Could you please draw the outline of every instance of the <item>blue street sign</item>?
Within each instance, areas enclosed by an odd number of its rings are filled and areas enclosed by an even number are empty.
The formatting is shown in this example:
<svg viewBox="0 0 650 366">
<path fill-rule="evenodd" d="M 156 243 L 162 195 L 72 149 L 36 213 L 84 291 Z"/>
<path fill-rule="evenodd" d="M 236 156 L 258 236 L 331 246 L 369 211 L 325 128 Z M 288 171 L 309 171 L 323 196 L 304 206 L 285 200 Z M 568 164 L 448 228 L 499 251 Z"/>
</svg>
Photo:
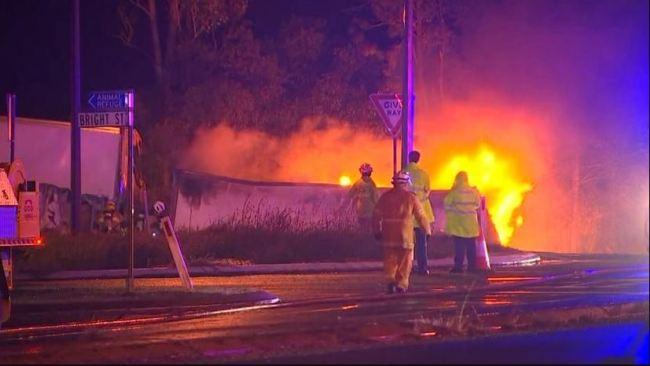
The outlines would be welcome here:
<svg viewBox="0 0 650 366">
<path fill-rule="evenodd" d="M 90 93 L 88 101 L 89 106 L 94 110 L 101 111 L 126 111 L 133 107 L 128 105 L 128 91 L 94 91 Z"/>
</svg>

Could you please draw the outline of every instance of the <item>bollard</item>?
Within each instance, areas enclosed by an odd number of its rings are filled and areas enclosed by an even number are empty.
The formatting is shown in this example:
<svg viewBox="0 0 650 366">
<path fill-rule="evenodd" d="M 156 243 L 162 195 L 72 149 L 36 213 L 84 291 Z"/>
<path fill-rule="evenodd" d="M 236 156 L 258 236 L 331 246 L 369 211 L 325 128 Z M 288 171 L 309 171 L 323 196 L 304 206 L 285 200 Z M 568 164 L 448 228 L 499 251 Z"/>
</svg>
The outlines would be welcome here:
<svg viewBox="0 0 650 366">
<path fill-rule="evenodd" d="M 490 263 L 485 237 L 487 223 L 487 219 L 485 201 L 485 197 L 481 196 L 480 205 L 478 213 L 479 229 L 479 235 L 476 241 L 476 266 L 478 270 L 483 271 L 490 271 L 491 269 Z"/>
<path fill-rule="evenodd" d="M 160 219 L 161 230 L 166 238 L 167 242 L 180 277 L 185 287 L 189 290 L 193 290 L 193 285 L 190 277 L 181 251 L 179 242 L 169 216 L 166 212 L 164 202 L 158 201 L 152 206 Z"/>
</svg>

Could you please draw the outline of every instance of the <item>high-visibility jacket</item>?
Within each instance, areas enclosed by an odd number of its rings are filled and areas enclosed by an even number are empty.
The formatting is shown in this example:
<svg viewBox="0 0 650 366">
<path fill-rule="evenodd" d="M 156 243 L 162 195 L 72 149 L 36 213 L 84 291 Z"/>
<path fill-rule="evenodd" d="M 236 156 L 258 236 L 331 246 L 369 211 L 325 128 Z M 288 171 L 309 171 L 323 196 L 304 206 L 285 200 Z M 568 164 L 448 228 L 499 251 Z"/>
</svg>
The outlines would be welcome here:
<svg viewBox="0 0 650 366">
<path fill-rule="evenodd" d="M 383 194 L 376 205 L 373 214 L 373 227 L 374 233 L 380 233 L 382 245 L 388 247 L 398 247 L 408 249 L 413 249 L 414 245 L 414 241 L 413 222 L 415 218 L 425 230 L 427 235 L 431 235 L 431 230 L 429 226 L 422 206 L 414 194 L 406 189 L 395 187 Z"/>
<path fill-rule="evenodd" d="M 480 205 L 480 195 L 477 189 L 469 186 L 466 182 L 455 184 L 444 199 L 444 204 L 446 217 L 445 232 L 449 235 L 468 238 L 478 237 L 479 233 L 478 212 Z"/>
<path fill-rule="evenodd" d="M 416 195 L 424 210 L 427 221 L 426 226 L 430 226 L 435 220 L 431 204 L 429 199 L 430 187 L 430 182 L 429 175 L 422 169 L 418 167 L 416 163 L 410 161 L 403 169 L 408 172 L 411 178 L 411 189 Z M 416 222 L 414 222 L 415 227 L 422 227 Z"/>
<path fill-rule="evenodd" d="M 365 217 L 370 218 L 372 215 L 374 207 L 377 202 L 379 197 L 377 188 L 372 178 L 364 176 L 355 182 L 348 192 L 349 199 L 352 201 L 358 217 Z"/>
</svg>

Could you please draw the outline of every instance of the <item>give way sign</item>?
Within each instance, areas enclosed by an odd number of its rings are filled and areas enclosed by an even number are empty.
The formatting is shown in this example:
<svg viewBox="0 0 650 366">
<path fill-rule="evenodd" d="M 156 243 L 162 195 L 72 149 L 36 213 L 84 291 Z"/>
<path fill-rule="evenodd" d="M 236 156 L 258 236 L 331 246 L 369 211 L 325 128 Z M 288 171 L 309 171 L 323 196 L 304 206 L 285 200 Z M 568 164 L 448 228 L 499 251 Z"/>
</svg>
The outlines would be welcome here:
<svg viewBox="0 0 650 366">
<path fill-rule="evenodd" d="M 390 134 L 395 138 L 397 138 L 401 132 L 402 110 L 402 97 L 396 93 L 376 93 L 370 95 L 370 98 L 378 112 Z"/>
</svg>

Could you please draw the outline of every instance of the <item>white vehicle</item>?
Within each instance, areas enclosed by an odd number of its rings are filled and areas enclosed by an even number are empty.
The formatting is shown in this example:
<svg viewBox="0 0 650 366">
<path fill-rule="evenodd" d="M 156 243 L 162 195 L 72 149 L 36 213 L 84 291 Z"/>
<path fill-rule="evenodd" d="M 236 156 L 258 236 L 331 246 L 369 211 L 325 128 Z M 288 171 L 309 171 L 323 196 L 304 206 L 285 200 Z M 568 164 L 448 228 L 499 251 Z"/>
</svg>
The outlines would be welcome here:
<svg viewBox="0 0 650 366">
<path fill-rule="evenodd" d="M 18 117 L 15 124 L 14 139 L 14 156 L 21 161 L 30 174 L 30 178 L 38 182 L 40 191 L 41 225 L 43 229 L 65 229 L 69 226 L 71 162 L 70 153 L 71 130 L 69 122 Z M 116 127 L 81 128 L 81 183 L 82 205 L 90 204 L 91 215 L 82 216 L 82 228 L 96 228 L 96 218 L 108 199 L 118 203 L 118 208 L 122 209 L 119 202 L 125 202 L 128 164 L 128 137 L 126 131 L 122 132 Z M 8 137 L 7 119 L 3 115 L 0 119 L 0 161 L 10 161 L 10 143 Z M 146 188 L 142 189 L 136 183 L 136 198 L 146 203 Z M 136 129 L 134 133 L 134 144 L 137 148 L 141 143 L 141 139 Z"/>
<path fill-rule="evenodd" d="M 18 159 L 11 163 L 2 162 L 0 169 L 0 324 L 8 320 L 11 308 L 10 291 L 13 287 L 13 269 L 11 247 L 17 247 L 42 246 L 44 243 L 41 237 L 39 221 L 39 199 L 35 181 L 28 180 L 22 164 Z"/>
<path fill-rule="evenodd" d="M 70 162 L 71 134 L 69 122 L 27 118 L 16 117 L 14 156 L 22 160 L 23 164 L 27 167 L 31 178 L 40 183 L 47 183 L 62 188 L 70 188 Z M 81 128 L 81 193 L 115 198 L 119 195 L 126 179 L 121 172 L 125 171 L 128 156 L 126 138 L 122 139 L 119 128 L 113 127 Z M 8 139 L 7 120 L 4 115 L 0 120 L 0 161 L 10 161 L 10 143 Z"/>
</svg>

